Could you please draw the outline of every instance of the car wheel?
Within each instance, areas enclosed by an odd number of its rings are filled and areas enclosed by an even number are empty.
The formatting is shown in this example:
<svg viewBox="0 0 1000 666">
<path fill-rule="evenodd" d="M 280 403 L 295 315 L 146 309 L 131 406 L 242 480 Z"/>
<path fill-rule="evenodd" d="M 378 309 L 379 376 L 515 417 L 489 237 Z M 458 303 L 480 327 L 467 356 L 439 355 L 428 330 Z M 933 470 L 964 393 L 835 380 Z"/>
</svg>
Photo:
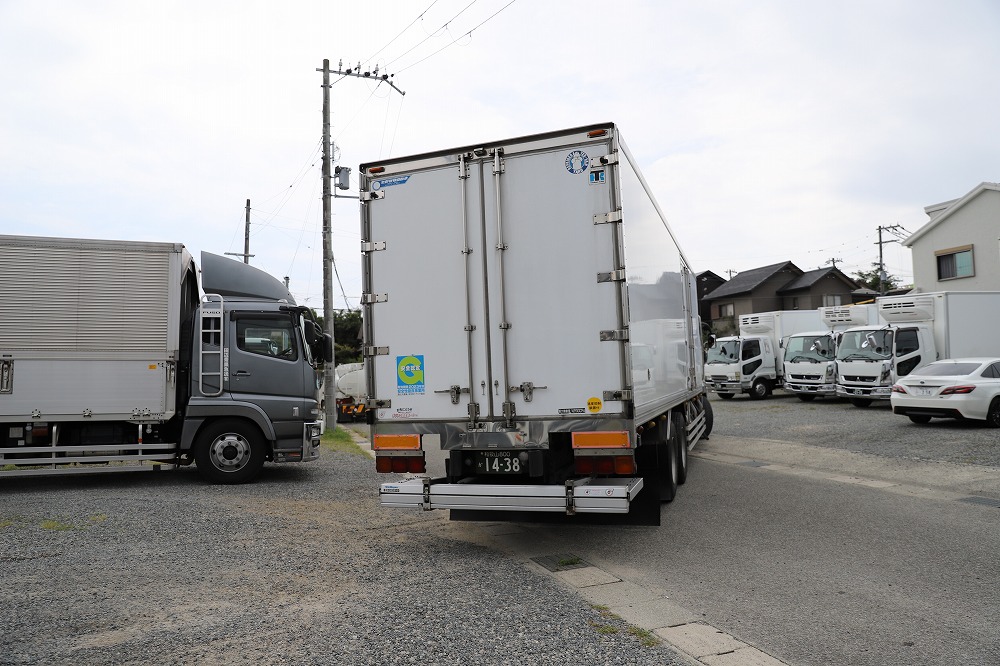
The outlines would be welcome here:
<svg viewBox="0 0 1000 666">
<path fill-rule="evenodd" d="M 256 476 L 264 464 L 265 454 L 264 440 L 256 426 L 248 421 L 237 419 L 224 419 L 208 424 L 199 434 L 194 445 L 194 455 L 199 473 L 207 480 L 213 483 L 228 484 L 236 484 L 248 482 Z"/>
<path fill-rule="evenodd" d="M 726 400 L 733 399 L 734 395 L 735 394 L 731 393 L 719 393 L 717 394 L 721 399 Z"/>
<path fill-rule="evenodd" d="M 758 400 L 765 398 L 768 394 L 768 386 L 766 382 L 762 380 L 754 382 L 750 391 L 750 395 L 751 399 Z"/>
<path fill-rule="evenodd" d="M 926 424 L 931 421 L 931 417 L 924 415 L 908 415 L 909 420 L 916 424 Z"/>
<path fill-rule="evenodd" d="M 813 394 L 805 394 L 799 393 L 797 395 L 798 399 L 804 402 L 809 402 L 814 400 L 816 396 Z"/>
<path fill-rule="evenodd" d="M 987 414 L 986 422 L 989 427 L 1000 428 L 1000 397 L 995 397 L 990 404 Z"/>
</svg>

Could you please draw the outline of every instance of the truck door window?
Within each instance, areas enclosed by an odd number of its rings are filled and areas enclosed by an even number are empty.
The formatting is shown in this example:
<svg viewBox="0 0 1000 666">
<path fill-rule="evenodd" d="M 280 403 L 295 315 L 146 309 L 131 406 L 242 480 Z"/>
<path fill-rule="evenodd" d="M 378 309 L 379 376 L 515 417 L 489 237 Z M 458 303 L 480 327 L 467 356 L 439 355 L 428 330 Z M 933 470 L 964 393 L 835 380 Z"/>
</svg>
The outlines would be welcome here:
<svg viewBox="0 0 1000 666">
<path fill-rule="evenodd" d="M 291 361 L 297 360 L 298 354 L 292 321 L 288 318 L 248 317 L 239 317 L 237 321 L 237 346 L 240 350 L 250 353 L 278 358 Z"/>
<path fill-rule="evenodd" d="M 761 355 L 760 340 L 748 340 L 743 343 L 741 360 L 747 360 Z"/>
<path fill-rule="evenodd" d="M 919 349 L 919 343 L 916 329 L 903 329 L 898 331 L 896 338 L 896 357 L 903 356 L 914 352 Z"/>
</svg>

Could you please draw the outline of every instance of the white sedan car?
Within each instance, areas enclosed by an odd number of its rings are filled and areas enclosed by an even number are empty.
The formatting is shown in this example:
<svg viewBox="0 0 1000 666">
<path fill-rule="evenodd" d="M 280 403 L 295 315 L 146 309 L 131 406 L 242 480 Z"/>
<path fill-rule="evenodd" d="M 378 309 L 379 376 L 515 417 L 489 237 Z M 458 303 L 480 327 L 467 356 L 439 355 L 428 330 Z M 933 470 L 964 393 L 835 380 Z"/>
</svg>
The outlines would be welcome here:
<svg viewBox="0 0 1000 666">
<path fill-rule="evenodd" d="M 891 401 L 893 413 L 908 416 L 912 422 L 920 424 L 928 423 L 931 418 L 948 418 L 985 420 L 990 427 L 1000 427 L 1000 358 L 962 358 L 937 361 L 929 364 L 900 379 L 892 388 Z"/>
</svg>

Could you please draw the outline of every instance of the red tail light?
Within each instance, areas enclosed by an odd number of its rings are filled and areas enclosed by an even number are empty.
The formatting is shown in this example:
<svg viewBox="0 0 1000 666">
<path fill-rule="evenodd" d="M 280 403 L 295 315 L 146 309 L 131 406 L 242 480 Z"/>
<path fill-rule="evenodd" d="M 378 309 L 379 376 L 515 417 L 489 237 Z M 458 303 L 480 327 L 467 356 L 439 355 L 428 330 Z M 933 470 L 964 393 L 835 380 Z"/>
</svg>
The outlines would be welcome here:
<svg viewBox="0 0 1000 666">
<path fill-rule="evenodd" d="M 407 473 L 416 474 L 426 472 L 426 464 L 424 456 L 394 456 L 384 455 L 376 457 L 376 471 L 379 473 Z"/>
<path fill-rule="evenodd" d="M 891 391 L 892 393 L 907 394 L 907 392 L 904 387 L 898 384 L 892 386 Z"/>
<path fill-rule="evenodd" d="M 962 385 L 945 388 L 941 393 L 941 395 L 964 394 L 968 394 L 975 390 L 975 386 L 967 385 Z"/>
<path fill-rule="evenodd" d="M 595 458 L 591 456 L 583 456 L 575 458 L 575 468 L 576 474 L 589 476 L 593 474 L 595 469 L 594 462 Z"/>
</svg>

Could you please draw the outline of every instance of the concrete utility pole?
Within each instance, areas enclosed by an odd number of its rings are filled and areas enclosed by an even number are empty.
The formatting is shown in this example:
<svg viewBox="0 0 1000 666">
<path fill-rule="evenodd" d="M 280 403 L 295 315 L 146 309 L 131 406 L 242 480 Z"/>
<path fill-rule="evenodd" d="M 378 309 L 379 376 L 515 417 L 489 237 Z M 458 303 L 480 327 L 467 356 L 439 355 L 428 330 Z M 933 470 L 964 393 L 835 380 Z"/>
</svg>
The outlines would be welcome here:
<svg viewBox="0 0 1000 666">
<path fill-rule="evenodd" d="M 878 229 L 879 239 L 877 243 L 879 247 L 879 296 L 885 296 L 885 279 L 886 275 L 884 266 L 883 253 L 883 245 L 888 243 L 899 242 L 898 234 L 905 230 L 898 224 L 885 227 L 879 226 Z M 891 232 L 898 237 L 890 240 L 883 241 L 883 231 Z"/>
<path fill-rule="evenodd" d="M 332 299 L 332 277 L 331 273 L 332 251 L 331 226 L 332 215 L 330 101 L 330 76 L 329 59 L 324 59 L 322 69 L 323 79 L 323 138 L 322 174 L 323 188 L 322 200 L 323 212 L 322 239 L 323 243 L 323 302 L 324 320 L 327 331 L 334 338 L 334 317 Z M 335 428 L 337 415 L 336 400 L 335 359 L 325 364 L 324 381 L 325 421 L 330 429 Z"/>
<path fill-rule="evenodd" d="M 233 253 L 227 252 L 226 255 L 237 256 L 242 256 L 245 264 L 249 264 L 249 258 L 255 255 L 249 253 L 250 245 L 250 199 L 246 199 L 246 203 L 245 236 L 244 251 L 242 254 L 238 253 Z"/>
</svg>

